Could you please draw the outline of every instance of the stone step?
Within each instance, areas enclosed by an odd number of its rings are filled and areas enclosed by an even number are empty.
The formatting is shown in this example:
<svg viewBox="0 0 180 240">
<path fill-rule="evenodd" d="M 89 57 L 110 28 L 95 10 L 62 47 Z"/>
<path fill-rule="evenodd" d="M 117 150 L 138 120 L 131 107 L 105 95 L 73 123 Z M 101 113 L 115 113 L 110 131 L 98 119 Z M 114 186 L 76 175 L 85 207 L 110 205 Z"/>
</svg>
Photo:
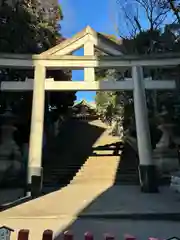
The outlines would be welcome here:
<svg viewBox="0 0 180 240">
<path fill-rule="evenodd" d="M 88 158 L 86 163 L 89 164 L 87 163 L 101 162 L 105 162 L 103 163 L 111 161 L 112 162 L 119 162 L 119 160 L 120 160 L 118 156 L 115 156 L 111 155 L 109 156 L 104 156 L 106 157 L 102 156 L 91 156 Z"/>
<path fill-rule="evenodd" d="M 81 172 L 76 173 L 76 177 L 81 177 L 86 176 L 90 177 L 99 176 L 99 175 L 103 177 L 104 176 L 112 175 L 116 175 L 116 171 L 115 173 L 112 169 L 111 171 L 88 171 L 84 172 L 80 171 Z"/>
<path fill-rule="evenodd" d="M 66 174 L 62 175 L 52 175 L 46 176 L 48 175 L 44 176 L 44 180 L 58 181 L 61 180 L 67 179 L 68 176 L 68 179 L 73 178 L 73 176 L 76 174 Z"/>
<path fill-rule="evenodd" d="M 126 169 L 122 169 L 122 170 L 115 167 L 114 169 L 112 168 L 107 169 L 105 168 L 98 169 L 94 168 L 85 170 L 86 169 L 81 169 L 76 173 L 88 173 L 92 174 L 99 173 L 103 174 L 105 173 L 112 172 L 112 171 L 117 174 L 138 174 L 138 171 L 136 169 L 132 170 Z"/>
<path fill-rule="evenodd" d="M 100 170 L 94 169 L 90 169 L 86 171 L 85 171 L 82 169 L 75 174 L 79 176 L 82 175 L 87 175 L 85 174 L 92 176 L 96 175 L 96 174 L 100 175 L 98 174 L 104 175 L 109 174 L 124 175 L 138 175 L 138 172 L 136 171 L 121 171 L 121 172 L 116 169 L 115 170 L 113 169 L 108 169 L 110 170 L 107 169 L 106 171 L 102 169 Z"/>
<path fill-rule="evenodd" d="M 90 183 L 105 183 L 103 182 L 109 183 L 107 182 L 112 183 L 131 183 L 133 185 L 135 183 L 139 183 L 139 180 L 138 179 L 124 180 L 118 180 L 113 178 L 111 179 L 102 179 L 104 180 L 100 179 L 96 179 L 88 180 L 83 179 L 83 180 L 81 179 L 70 181 L 70 184 L 75 183 L 79 183 L 83 184 Z"/>
<path fill-rule="evenodd" d="M 84 173 L 89 172 L 87 173 L 101 172 L 101 173 L 110 171 L 114 171 L 120 174 L 127 174 L 125 173 L 134 174 L 138 174 L 138 170 L 136 169 L 124 169 L 112 168 L 111 166 L 108 168 L 103 168 L 105 167 L 98 168 L 94 167 L 90 168 L 86 168 L 86 169 L 83 167 L 79 169 L 76 169 L 75 173 Z M 64 174 L 68 173 L 66 174 L 72 173 L 73 175 L 73 171 L 70 169 L 65 169 L 58 171 L 59 170 L 55 171 L 51 170 L 47 171 L 44 172 L 44 176 L 47 175 L 59 175 Z"/>
<path fill-rule="evenodd" d="M 56 175 L 60 176 L 66 174 L 75 173 L 73 172 L 80 173 L 85 173 L 87 172 L 93 174 L 97 172 L 98 173 L 100 172 L 101 173 L 114 171 L 120 174 L 127 174 L 125 173 L 134 174 L 138 174 L 138 171 L 135 169 L 125 169 L 121 170 L 120 168 L 120 170 L 115 168 L 114 170 L 111 168 L 96 168 L 84 169 L 85 168 L 79 170 L 77 169 L 76 171 L 72 172 L 72 170 L 70 169 L 63 170 L 54 172 L 55 171 L 48 171 L 44 172 L 44 176 Z"/>
<path fill-rule="evenodd" d="M 103 178 L 103 177 L 110 176 L 125 177 L 130 177 L 137 176 L 137 177 L 140 175 L 133 173 L 134 174 L 130 173 L 126 173 L 120 174 L 115 172 L 115 173 L 113 172 L 99 173 L 100 172 L 92 174 L 90 173 L 75 173 L 77 174 L 73 177 L 83 177 L 87 176 L 89 178 L 93 178 L 97 176 L 99 177 L 99 176 Z"/>
<path fill-rule="evenodd" d="M 104 180 L 100 179 L 90 179 L 92 180 L 86 179 L 77 179 L 70 181 L 70 184 L 77 183 L 85 184 L 90 183 L 88 184 L 101 183 L 105 183 L 103 182 L 109 183 L 113 183 L 114 181 L 114 179 L 102 179 Z"/>
<path fill-rule="evenodd" d="M 139 178 L 135 177 L 131 177 L 127 178 L 129 177 L 120 178 L 116 177 L 118 178 L 114 177 L 107 177 L 105 178 L 98 177 L 94 178 L 75 178 L 70 181 L 70 183 L 72 182 L 76 182 L 77 180 L 77 182 L 81 181 L 82 183 L 85 182 L 95 182 L 95 181 L 99 182 L 107 181 L 111 180 L 109 181 L 122 182 L 139 182 Z"/>
<path fill-rule="evenodd" d="M 93 170 L 104 170 L 102 169 L 106 170 L 114 168 L 119 170 L 120 171 L 126 170 L 127 171 L 133 171 L 131 172 L 136 171 L 138 171 L 138 168 L 135 167 L 131 168 L 133 167 L 129 168 L 129 167 L 124 168 L 126 167 L 122 168 L 123 167 L 119 166 L 119 164 L 111 164 L 111 163 L 106 165 L 102 164 L 104 165 L 101 164 L 93 166 L 87 165 L 82 166 L 80 169 L 84 171 L 92 169 Z"/>
<path fill-rule="evenodd" d="M 46 174 L 56 174 L 65 173 L 71 171 L 71 173 L 73 169 L 73 171 L 77 171 L 80 169 L 78 168 L 65 168 L 67 169 L 64 168 L 62 169 L 55 169 L 57 170 L 51 169 L 45 169 L 43 173 Z"/>
<path fill-rule="evenodd" d="M 134 178 L 130 177 L 132 178 L 119 178 L 105 179 L 101 179 L 101 178 L 93 180 L 85 179 L 80 179 L 76 180 L 74 179 L 68 182 L 68 183 L 66 182 L 60 182 L 59 185 L 56 183 L 52 181 L 50 182 L 51 181 L 44 182 L 44 186 L 48 187 L 52 187 L 57 186 L 60 188 L 63 186 L 65 186 L 69 184 L 70 183 L 71 184 L 78 183 L 83 184 L 90 183 L 88 184 L 93 183 L 94 185 L 94 183 L 111 182 L 115 184 L 131 184 L 131 185 L 135 184 L 139 184 L 139 178 L 135 177 Z"/>
<path fill-rule="evenodd" d="M 82 168 L 78 171 L 74 171 L 77 172 L 76 175 L 76 176 L 85 175 L 87 175 L 86 174 L 91 176 L 96 174 L 100 175 L 99 174 L 103 175 L 106 174 L 114 173 L 114 172 L 120 175 L 138 175 L 138 173 L 137 169 L 127 169 L 119 170 L 115 168 L 115 169 L 111 167 L 104 168 L 104 166 L 102 167 L 84 168 Z M 60 170 L 52 171 L 48 171 L 44 172 L 44 178 L 60 178 L 61 176 L 68 175 L 73 175 L 73 173 L 71 169 L 62 169 Z"/>
<path fill-rule="evenodd" d="M 80 168 L 80 171 L 104 171 L 102 170 L 107 171 L 112 169 L 116 170 L 118 167 L 118 165 L 116 164 L 108 164 L 110 165 L 95 166 L 84 166 Z"/>
<path fill-rule="evenodd" d="M 122 164 L 120 165 L 125 167 L 128 166 L 133 168 L 134 167 L 138 166 L 138 165 L 137 163 L 127 162 L 121 163 L 119 158 L 118 160 L 116 156 L 116 159 L 112 159 L 104 160 L 103 158 L 99 160 L 100 159 L 93 160 L 89 160 L 89 158 L 85 164 L 88 165 L 95 164 L 97 165 L 98 163 L 103 165 L 105 164 L 112 163 L 116 164 L 114 163 Z"/>
<path fill-rule="evenodd" d="M 131 174 L 127 175 L 128 174 L 120 175 L 113 175 L 115 174 L 109 175 L 103 175 L 103 176 L 99 174 L 97 175 L 92 175 L 94 176 L 90 175 L 75 175 L 74 178 L 73 177 L 72 175 L 72 179 L 90 179 L 90 180 L 93 179 L 101 179 L 103 180 L 104 178 L 108 178 L 112 179 L 113 178 L 117 180 L 132 179 L 139 179 L 138 175 L 129 175 Z M 49 178 L 44 178 L 43 181 L 44 183 L 49 182 L 64 181 L 67 179 L 65 178 L 56 177 L 52 178 L 48 177 Z"/>
<path fill-rule="evenodd" d="M 87 169 L 92 168 L 100 169 L 103 168 L 113 168 L 119 166 L 119 163 L 118 162 L 114 162 L 108 161 L 110 162 L 101 163 L 103 162 L 98 163 L 100 162 L 92 163 L 90 163 L 84 164 L 81 168 Z"/>
<path fill-rule="evenodd" d="M 77 181 L 81 180 L 86 181 L 94 181 L 99 180 L 101 181 L 109 179 L 113 179 L 117 181 L 131 181 L 138 180 L 139 182 L 139 178 L 136 176 L 129 176 L 131 177 L 127 176 L 122 177 L 116 176 L 105 176 L 107 177 L 95 176 L 97 177 L 89 178 L 90 177 L 76 178 L 75 178 L 70 181 L 76 181 L 77 179 Z"/>
<path fill-rule="evenodd" d="M 110 178 L 123 179 L 128 179 L 126 178 L 131 179 L 138 178 L 138 175 L 132 174 L 134 175 L 130 174 L 119 175 L 113 174 L 107 174 L 103 175 L 101 174 L 93 175 L 86 174 L 82 175 L 74 175 L 76 176 L 72 179 L 90 179 L 88 180 L 95 179 L 104 179 L 108 178 L 112 179 Z"/>
<path fill-rule="evenodd" d="M 93 164 L 91 166 L 91 164 L 80 166 L 73 167 L 71 166 L 65 168 L 61 167 L 60 169 L 60 167 L 55 169 L 54 168 L 48 169 L 44 169 L 44 173 L 49 172 L 53 173 L 57 173 L 66 171 L 70 170 L 85 169 L 85 170 L 88 169 L 105 169 L 112 168 L 118 166 L 119 168 L 119 164 L 115 163 L 117 164 L 112 163 L 104 164 L 100 163 L 102 164 L 95 164 L 97 165 Z M 132 166 L 130 167 L 126 166 L 128 167 L 124 167 L 122 168 L 124 169 L 128 169 L 126 170 L 132 171 L 136 170 L 137 172 L 137 167 L 132 167 Z M 120 170 L 122 169 L 121 165 L 120 168 L 121 166 Z"/>
<path fill-rule="evenodd" d="M 116 176 L 116 179 L 119 180 L 126 180 L 139 179 L 139 176 L 135 175 L 131 175 L 129 176 L 126 175 L 122 176 Z"/>
<path fill-rule="evenodd" d="M 49 163 L 46 165 L 43 164 L 45 170 L 48 166 L 49 167 L 52 169 L 56 170 L 56 169 L 71 168 L 76 168 L 83 165 L 85 163 L 77 163 L 75 164 L 71 163 L 67 163 L 67 165 L 63 164 L 65 165 L 61 164 L 59 164 L 59 162 L 54 164 L 53 163 L 51 164 Z"/>
<path fill-rule="evenodd" d="M 121 180 L 123 179 L 109 178 L 103 178 L 105 179 L 99 178 L 95 178 L 97 179 L 91 178 L 93 179 L 86 178 L 86 179 L 84 178 L 82 179 L 72 179 L 74 180 L 70 181 L 70 184 L 77 183 L 85 184 L 88 183 L 100 183 L 107 182 L 111 183 L 109 182 L 115 183 L 113 182 L 120 183 L 129 183 L 133 184 L 135 183 L 139 183 L 139 180 L 135 178 L 133 179 L 125 179 Z"/>
</svg>

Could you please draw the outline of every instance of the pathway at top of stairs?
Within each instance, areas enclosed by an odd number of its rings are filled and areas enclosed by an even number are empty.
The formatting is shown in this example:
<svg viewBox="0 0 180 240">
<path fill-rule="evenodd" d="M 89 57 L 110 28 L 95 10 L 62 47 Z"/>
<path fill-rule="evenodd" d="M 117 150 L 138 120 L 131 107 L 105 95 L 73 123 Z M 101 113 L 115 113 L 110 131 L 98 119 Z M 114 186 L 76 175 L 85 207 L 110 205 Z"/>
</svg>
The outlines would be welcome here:
<svg viewBox="0 0 180 240">
<path fill-rule="evenodd" d="M 77 218 L 78 215 L 94 200 L 112 186 L 117 168 L 120 160 L 120 156 L 112 156 L 113 150 L 108 151 L 109 156 L 98 156 L 98 154 L 105 154 L 106 151 L 102 150 L 95 150 L 96 156 L 90 156 L 70 184 L 60 190 L 15 207 L 0 213 L 0 225 L 6 225 L 16 230 L 12 235 L 12 239 L 16 239 L 16 235 L 18 230 L 23 228 L 30 229 L 30 239 L 41 237 L 42 232 L 47 228 L 55 231 L 56 232 L 60 231 Z M 95 143 L 93 147 L 94 148 L 108 144 L 116 143 L 120 139 L 109 135 L 108 130 L 106 130 Z M 89 180 L 92 179 L 87 185 L 85 180 L 77 182 L 81 184 L 75 184 L 79 176 L 77 175 L 82 171 L 84 175 L 87 170 Z M 104 181 L 99 178 L 95 179 L 96 184 L 94 184 L 93 172 L 89 171 L 92 167 L 94 167 L 95 175 L 102 178 L 105 177 Z M 101 121 L 94 121 L 89 124 L 92 124 L 98 126 L 106 127 Z"/>
</svg>

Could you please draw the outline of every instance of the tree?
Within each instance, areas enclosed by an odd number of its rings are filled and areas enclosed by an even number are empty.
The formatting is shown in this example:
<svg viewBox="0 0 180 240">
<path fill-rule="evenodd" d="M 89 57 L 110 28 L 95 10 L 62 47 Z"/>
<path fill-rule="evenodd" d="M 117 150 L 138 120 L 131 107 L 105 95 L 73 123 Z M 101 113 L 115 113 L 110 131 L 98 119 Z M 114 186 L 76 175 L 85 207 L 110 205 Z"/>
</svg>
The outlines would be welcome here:
<svg viewBox="0 0 180 240">
<path fill-rule="evenodd" d="M 175 22 L 177 21 L 180 25 L 180 17 L 179 13 L 180 7 L 180 1 L 178 0 L 161 0 L 160 2 L 159 0 L 159 5 L 161 9 L 165 9 L 169 12 L 173 12 L 171 13 L 173 14 L 175 18 Z"/>
<path fill-rule="evenodd" d="M 119 33 L 122 38 L 126 38 L 128 37 L 132 38 L 137 35 L 136 34 L 145 30 L 147 30 L 151 31 L 156 30 L 163 26 L 166 22 L 168 15 L 169 9 L 165 8 L 166 7 L 161 7 L 162 0 L 127 0 L 123 1 L 123 2 L 119 0 L 118 3 L 119 7 L 119 11 L 120 23 Z"/>
<path fill-rule="evenodd" d="M 0 40 L 0 52 L 11 53 L 22 53 L 35 54 L 40 53 L 44 51 L 61 42 L 62 37 L 60 33 L 60 27 L 59 22 L 63 17 L 61 7 L 59 6 L 54 7 L 49 20 L 47 17 L 46 10 L 41 7 L 36 0 L 29 1 L 23 0 L 25 1 L 17 1 L 15 5 L 8 5 L 7 1 L 2 1 L 0 9 L 0 33 L 1 31 Z M 26 77 L 33 78 L 33 72 L 28 70 L 1 69 L 0 76 L 0 80 L 7 81 L 5 80 L 18 81 L 24 81 Z M 65 79 L 70 81 L 71 77 L 70 71 L 65 73 L 61 70 L 57 71 L 47 71 L 47 77 L 52 77 L 56 80 Z M 52 97 L 54 106 L 56 97 Z M 59 104 L 59 97 L 57 100 L 57 104 Z M 64 98 L 60 97 L 61 101 Z M 65 104 L 68 102 L 66 100 Z M 64 93 L 61 94 L 64 96 Z"/>
<path fill-rule="evenodd" d="M 61 9 L 58 5 L 51 9 L 51 14 L 47 13 L 48 9 L 44 9 L 38 2 L 37 0 L 32 0 L 30 1 L 24 0 L 22 1 L 18 1 L 13 5 L 8 4 L 9 1 L 2 1 L 0 8 L 0 52 L 10 53 L 37 54 L 42 52 L 54 46 L 58 43 L 63 40 L 63 39 L 60 33 L 60 21 L 63 17 Z M 15 113 L 22 117 L 20 117 L 29 128 L 29 124 L 31 116 L 32 96 L 32 92 L 23 92 L 21 93 L 1 93 L 0 98 L 0 103 L 1 113 L 8 106 L 10 105 Z M 48 110 L 50 105 L 54 106 L 57 110 L 58 114 L 64 114 L 67 112 L 69 105 L 72 105 L 75 98 L 75 92 L 63 92 L 58 94 L 53 92 L 53 93 L 46 94 L 46 118 L 50 114 Z M 3 68 L 0 72 L 0 81 L 25 81 L 25 77 L 34 78 L 34 72 L 30 70 L 8 69 Z M 52 77 L 56 80 L 71 80 L 71 72 L 55 71 L 47 71 L 47 77 Z"/>
<path fill-rule="evenodd" d="M 60 27 L 58 21 L 62 17 L 57 15 L 57 11 L 54 12 L 54 20 L 49 21 L 45 19 L 44 14 L 44 10 L 37 6 L 37 1 L 27 1 L 17 1 L 15 6 L 11 6 L 4 2 L 0 9 L 0 17 L 1 15 L 0 24 L 1 33 L 0 40 L 0 52 L 19 53 L 39 53 L 55 45 L 58 38 L 62 37 L 59 33 Z M 8 41 L 11 40 L 13 35 L 13 41 Z"/>
<path fill-rule="evenodd" d="M 121 44 L 121 48 L 124 54 L 150 54 L 154 53 L 175 52 L 180 51 L 180 26 L 178 22 L 177 16 L 175 16 L 169 20 L 169 14 L 171 14 L 172 8 L 168 5 L 161 5 L 166 1 L 156 0 L 127 0 L 118 2 L 120 9 L 120 15 L 123 19 L 120 23 L 120 40 L 116 40 L 117 43 Z M 177 109 L 172 110 L 174 105 L 179 105 L 180 102 L 177 97 L 180 93 L 178 91 L 174 92 L 170 91 L 159 92 L 155 91 L 147 91 L 146 94 L 149 111 L 149 117 L 151 118 L 155 117 L 158 111 L 160 111 L 162 106 L 166 105 L 171 114 L 177 116 L 175 113 Z M 154 69 L 144 68 L 144 76 L 150 76 L 154 79 L 176 79 L 179 74 L 179 66 L 171 69 L 166 69 L 158 68 Z M 123 106 L 124 121 L 129 125 L 130 121 L 134 114 L 132 94 L 125 92 L 119 94 L 121 99 L 127 100 L 126 101 L 116 102 Z M 132 75 L 129 71 L 118 73 L 115 71 L 113 75 L 116 80 L 121 77 L 123 78 Z M 98 71 L 98 79 L 105 78 L 107 77 L 107 71 Z M 152 124 L 154 127 L 154 120 L 152 120 Z M 177 1 L 173 1 L 176 3 L 177 7 Z M 152 138 L 158 140 L 154 137 Z M 125 30 L 128 29 L 128 32 Z M 117 94 L 116 97 L 118 100 Z"/>
</svg>

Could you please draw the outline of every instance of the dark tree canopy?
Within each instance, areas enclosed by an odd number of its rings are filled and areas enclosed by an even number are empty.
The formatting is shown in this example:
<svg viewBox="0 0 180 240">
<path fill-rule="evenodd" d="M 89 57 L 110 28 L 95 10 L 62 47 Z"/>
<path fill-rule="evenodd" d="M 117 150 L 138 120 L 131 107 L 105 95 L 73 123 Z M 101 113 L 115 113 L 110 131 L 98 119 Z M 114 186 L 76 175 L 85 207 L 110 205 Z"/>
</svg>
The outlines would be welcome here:
<svg viewBox="0 0 180 240">
<path fill-rule="evenodd" d="M 16 1 L 11 5 L 6 4 L 10 1 L 3 0 L 5 1 L 1 1 L 0 12 L 0 52 L 3 53 L 30 54 L 38 54 L 49 49 L 64 40 L 60 32 L 60 22 L 63 18 L 61 7 L 58 5 L 58 1 L 48 0 L 42 1 L 40 4 L 38 0 L 27 1 L 29 0 Z M 13 111 L 19 118 L 18 128 L 21 133 L 17 138 L 19 142 L 26 142 L 29 137 L 32 103 L 32 92 L 1 92 L 0 97 L 0 112 L 2 113 L 7 107 L 11 107 Z M 73 105 L 75 98 L 75 92 L 46 92 L 45 109 L 45 127 L 50 121 L 55 120 L 53 111 L 56 112 L 56 118 L 60 115 L 66 115 L 68 111 L 69 107 Z M 34 78 L 34 71 L 25 69 L 10 69 L 0 68 L 0 81 L 25 81 L 26 77 L 30 78 Z M 59 70 L 51 71 L 47 70 L 46 78 L 52 77 L 55 80 L 71 80 L 71 72 Z M 49 112 L 50 106 L 55 110 Z"/>
<path fill-rule="evenodd" d="M 54 5 L 49 9 L 47 1 L 42 7 L 37 0 L 28 1 L 24 0 L 25 1 L 18 1 L 13 5 L 8 5 L 6 1 L 3 1 L 0 7 L 0 52 L 9 53 L 20 53 L 35 54 L 40 53 L 50 48 L 63 41 L 63 39 L 60 33 L 60 21 L 63 17 L 61 7 L 58 5 Z M 5 108 L 9 103 L 15 111 L 18 111 L 18 114 L 22 114 L 22 110 L 21 105 L 28 106 L 28 109 L 31 109 L 32 99 L 32 93 L 2 93 L 0 97 L 1 108 Z M 75 93 L 60 92 L 58 93 L 49 93 L 47 104 L 54 106 L 59 110 L 59 114 L 64 114 L 69 105 L 72 105 L 75 98 Z M 33 71 L 29 70 L 9 69 L 0 69 L 0 81 L 24 81 L 26 77 L 33 78 Z M 47 77 L 52 77 L 56 80 L 71 80 L 71 76 L 70 72 L 64 72 L 61 70 L 55 71 L 47 71 Z M 49 4 L 51 4 L 51 0 L 49 0 Z"/>
</svg>

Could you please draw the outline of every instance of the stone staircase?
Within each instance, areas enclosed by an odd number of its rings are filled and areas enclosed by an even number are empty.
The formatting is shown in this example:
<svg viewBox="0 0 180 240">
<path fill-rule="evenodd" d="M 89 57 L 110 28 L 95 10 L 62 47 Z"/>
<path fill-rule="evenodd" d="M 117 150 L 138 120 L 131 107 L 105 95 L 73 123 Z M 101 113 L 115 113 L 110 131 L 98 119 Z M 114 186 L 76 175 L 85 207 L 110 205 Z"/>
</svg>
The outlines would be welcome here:
<svg viewBox="0 0 180 240">
<path fill-rule="evenodd" d="M 80 121 L 71 120 L 65 124 L 60 134 L 56 139 L 52 139 L 45 154 L 45 157 L 43 162 L 44 168 L 44 187 L 50 189 L 55 190 L 64 186 L 70 183 L 72 184 L 93 183 L 91 184 L 107 183 L 135 185 L 139 184 L 138 169 L 138 159 L 134 150 L 127 144 L 124 145 L 119 143 L 119 138 L 109 135 L 105 125 L 103 123 L 94 121 L 88 124 Z M 92 131 L 99 132 L 94 138 L 92 132 Z M 89 136 L 86 138 L 83 136 Z M 67 149 L 69 144 L 69 150 Z"/>
<path fill-rule="evenodd" d="M 85 163 L 77 173 L 71 182 L 71 184 L 85 184 L 83 183 L 98 184 L 98 183 L 102 184 L 106 182 L 111 183 L 113 184 L 116 176 L 116 172 L 119 164 L 119 157 L 117 156 L 110 156 L 108 157 L 92 157 L 88 158 L 87 162 Z"/>
<path fill-rule="evenodd" d="M 121 148 L 117 149 L 118 154 L 114 156 L 112 150 L 105 151 L 109 153 L 105 156 L 93 156 L 89 157 L 85 163 L 77 173 L 73 179 L 71 180 L 71 184 L 84 184 L 82 183 L 96 184 L 100 183 L 102 184 L 106 182 L 113 184 L 124 185 L 138 185 L 139 183 L 138 168 L 138 158 L 137 158 L 135 153 L 127 143 L 124 148 L 121 150 Z"/>
<path fill-rule="evenodd" d="M 139 162 L 137 154 L 129 144 L 120 142 L 119 137 L 109 135 L 108 131 L 106 130 L 99 140 L 94 144 L 92 153 L 91 155 L 84 164 L 79 170 L 74 177 L 71 182 L 71 184 L 94 183 L 96 184 L 101 183 L 101 184 L 106 182 L 115 184 L 130 185 L 139 185 L 139 181 L 138 166 Z"/>
<path fill-rule="evenodd" d="M 43 161 L 43 167 L 44 171 L 43 182 L 44 188 L 57 189 L 61 187 L 66 186 L 78 171 L 92 152 L 92 147 L 93 145 L 105 130 L 102 126 L 98 126 L 92 125 L 88 123 L 72 119 L 70 119 L 63 125 L 59 135 L 55 138 L 50 140 L 44 152 Z M 89 136 L 85 139 L 84 136 Z"/>
<path fill-rule="evenodd" d="M 119 167 L 120 158 L 119 154 L 120 148 L 117 152 L 116 145 L 120 138 L 109 135 L 108 130 L 106 129 L 99 139 L 95 142 L 92 148 L 92 153 L 76 174 L 70 183 L 73 184 L 113 184 L 116 177 L 117 168 Z M 99 127 L 101 127 L 108 128 L 101 122 L 99 121 L 91 123 Z"/>
</svg>

